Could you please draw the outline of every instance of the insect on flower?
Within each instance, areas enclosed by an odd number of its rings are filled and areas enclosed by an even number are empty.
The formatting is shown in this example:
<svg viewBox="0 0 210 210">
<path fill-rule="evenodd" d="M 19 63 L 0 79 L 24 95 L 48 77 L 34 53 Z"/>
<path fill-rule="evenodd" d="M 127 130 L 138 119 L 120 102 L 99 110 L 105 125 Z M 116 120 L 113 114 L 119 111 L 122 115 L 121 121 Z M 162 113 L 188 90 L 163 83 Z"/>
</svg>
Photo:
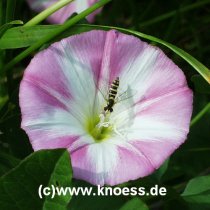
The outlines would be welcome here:
<svg viewBox="0 0 210 210">
<path fill-rule="evenodd" d="M 116 128 L 114 124 L 111 123 L 106 121 L 107 117 L 109 120 L 109 115 L 113 112 L 113 108 L 116 104 L 125 100 L 127 100 L 132 97 L 133 97 L 133 95 L 129 95 L 127 90 L 121 93 L 119 93 L 119 87 L 120 81 L 119 77 L 116 77 L 116 78 L 111 84 L 108 90 L 109 91 L 104 90 L 109 93 L 108 94 L 104 94 L 102 90 L 100 90 L 106 102 L 106 107 L 105 105 L 104 109 L 100 115 L 99 114 L 100 121 L 97 126 L 98 127 L 107 127 L 112 126 L 115 133 L 116 133 L 123 138 L 126 138 L 126 135 L 122 133 Z M 109 96 L 106 96 L 107 95 Z"/>
<path fill-rule="evenodd" d="M 104 107 L 104 110 L 105 112 L 108 111 L 112 112 L 113 110 L 114 102 L 115 104 L 115 99 L 117 94 L 117 90 L 119 86 L 119 77 L 117 77 L 112 83 L 110 88 L 109 90 L 109 94 L 108 103 L 106 107 Z"/>
<path fill-rule="evenodd" d="M 74 178 L 84 180 L 96 185 L 115 185 L 149 175 L 153 172 L 184 142 L 187 137 L 192 110 L 192 91 L 188 88 L 184 73 L 158 48 L 150 45 L 133 36 L 127 35 L 114 30 L 109 31 L 93 30 L 92 31 L 69 37 L 51 45 L 48 49 L 41 51 L 34 57 L 25 71 L 20 87 L 20 104 L 22 116 L 22 121 L 21 125 L 28 135 L 34 150 L 61 148 L 66 148 L 70 154 Z"/>
</svg>

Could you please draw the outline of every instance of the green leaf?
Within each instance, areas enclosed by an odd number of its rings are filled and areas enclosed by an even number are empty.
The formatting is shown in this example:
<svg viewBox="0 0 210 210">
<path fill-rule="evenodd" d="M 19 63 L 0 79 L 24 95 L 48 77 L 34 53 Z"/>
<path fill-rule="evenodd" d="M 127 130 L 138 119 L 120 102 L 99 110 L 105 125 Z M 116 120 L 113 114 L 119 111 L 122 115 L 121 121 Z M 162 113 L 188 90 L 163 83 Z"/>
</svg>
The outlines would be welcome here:
<svg viewBox="0 0 210 210">
<path fill-rule="evenodd" d="M 1 37 L 0 42 L 0 49 L 4 50 L 5 49 L 13 49 L 29 47 L 47 35 L 51 33 L 60 27 L 60 25 L 38 25 L 34 26 L 26 26 L 28 27 L 22 26 L 12 28 L 6 31 L 5 34 Z M 64 32 L 59 36 L 55 39 L 57 40 L 76 34 L 87 31 L 92 30 L 92 28 L 80 26 L 80 24 L 73 26 Z M 81 20 L 84 21 L 84 20 L 85 19 Z"/>
<path fill-rule="evenodd" d="M 56 195 L 54 199 L 47 197 L 40 199 L 38 195 L 38 191 L 40 184 L 45 187 L 58 184 L 63 187 L 70 186 L 71 182 L 72 174 L 72 170 L 70 165 L 69 154 L 66 150 L 62 149 L 57 150 L 44 150 L 36 152 L 29 156 L 7 174 L 0 178 L 0 205 L 2 210 L 49 210 L 47 209 L 65 210 L 68 203 L 71 198 L 70 195 L 62 196 L 58 196 Z"/>
<path fill-rule="evenodd" d="M 193 75 L 191 79 L 194 84 L 195 88 L 196 91 L 200 93 L 206 94 L 210 94 L 210 85 L 199 75 Z"/>
<path fill-rule="evenodd" d="M 4 33 L 10 28 L 14 25 L 22 25 L 23 23 L 23 21 L 19 20 L 15 20 L 11 22 L 5 24 L 0 27 L 0 39 Z"/>
<path fill-rule="evenodd" d="M 183 193 L 182 194 L 183 198 L 187 201 L 191 203 L 197 203 L 210 204 L 210 175 L 206 176 L 203 176 L 195 178 L 191 180 L 190 180 L 185 189 Z"/>
<path fill-rule="evenodd" d="M 10 49 L 21 48 L 30 46 L 36 42 L 41 39 L 48 34 L 51 33 L 60 26 L 54 25 L 42 25 L 38 26 L 34 26 L 28 27 L 21 26 L 9 29 L 6 32 L 2 37 L 0 40 L 0 49 Z"/>
<path fill-rule="evenodd" d="M 3 153 L 5 152 L 0 151 L 0 176 L 1 176 L 7 172 L 9 170 L 13 168 L 19 164 L 20 160 L 16 158 L 9 154 Z"/>
<path fill-rule="evenodd" d="M 121 210 L 149 210 L 148 206 L 142 201 L 138 198 L 136 198 L 138 197 L 134 198 L 126 203 L 122 208 L 119 209 Z"/>
<path fill-rule="evenodd" d="M 32 45 L 44 37 L 60 27 L 59 25 L 39 25 L 37 26 L 32 26 L 28 27 L 22 26 L 9 29 L 2 37 L 0 40 L 0 49 L 9 49 L 22 48 L 27 47 Z M 74 31 L 73 28 L 72 28 L 67 31 Z"/>
</svg>

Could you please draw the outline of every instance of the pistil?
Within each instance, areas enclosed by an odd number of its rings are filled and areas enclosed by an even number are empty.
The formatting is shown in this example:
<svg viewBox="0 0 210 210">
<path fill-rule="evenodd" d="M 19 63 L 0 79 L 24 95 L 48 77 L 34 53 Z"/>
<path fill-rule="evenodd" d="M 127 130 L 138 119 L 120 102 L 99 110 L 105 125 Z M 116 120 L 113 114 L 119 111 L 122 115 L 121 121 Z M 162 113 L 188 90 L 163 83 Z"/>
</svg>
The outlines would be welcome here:
<svg viewBox="0 0 210 210">
<path fill-rule="evenodd" d="M 96 141 L 101 141 L 107 139 L 111 136 L 113 130 L 113 126 L 112 125 L 109 121 L 109 115 L 111 114 L 105 113 L 104 112 L 102 113 L 94 119 L 88 122 L 88 127 L 87 125 L 88 132 L 94 139 Z"/>
</svg>

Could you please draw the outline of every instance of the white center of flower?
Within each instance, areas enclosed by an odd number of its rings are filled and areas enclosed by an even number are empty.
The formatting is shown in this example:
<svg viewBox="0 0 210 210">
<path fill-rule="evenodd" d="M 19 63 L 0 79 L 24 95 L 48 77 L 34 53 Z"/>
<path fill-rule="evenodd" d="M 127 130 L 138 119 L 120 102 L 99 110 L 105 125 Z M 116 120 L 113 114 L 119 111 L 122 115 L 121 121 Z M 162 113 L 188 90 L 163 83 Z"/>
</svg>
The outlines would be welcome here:
<svg viewBox="0 0 210 210">
<path fill-rule="evenodd" d="M 86 128 L 88 132 L 93 138 L 96 142 L 107 140 L 116 136 L 120 136 L 122 139 L 127 140 L 128 138 L 128 129 L 127 125 L 131 125 L 134 118 L 134 110 L 131 108 L 133 103 L 132 97 L 128 97 L 127 94 L 125 98 L 121 98 L 121 102 L 119 99 L 116 103 L 112 104 L 111 104 L 106 101 L 104 103 L 104 97 L 98 98 L 100 99 L 98 104 L 97 111 L 91 118 L 87 120 Z M 132 92 L 129 96 L 133 96 Z"/>
<path fill-rule="evenodd" d="M 98 124 L 96 125 L 98 128 L 105 127 L 106 127 L 106 128 L 111 126 L 112 124 L 109 120 L 108 122 L 109 119 L 106 115 L 106 113 L 101 113 L 99 116 L 100 120 Z"/>
<path fill-rule="evenodd" d="M 100 120 L 98 124 L 95 126 L 99 128 L 99 129 L 103 127 L 106 128 L 111 127 L 109 128 L 113 129 L 114 133 L 115 133 L 123 138 L 127 138 L 125 136 L 125 134 L 124 134 L 118 130 L 116 126 L 115 127 L 114 123 L 109 121 L 109 117 L 110 113 L 108 112 L 104 112 L 99 115 Z"/>
</svg>

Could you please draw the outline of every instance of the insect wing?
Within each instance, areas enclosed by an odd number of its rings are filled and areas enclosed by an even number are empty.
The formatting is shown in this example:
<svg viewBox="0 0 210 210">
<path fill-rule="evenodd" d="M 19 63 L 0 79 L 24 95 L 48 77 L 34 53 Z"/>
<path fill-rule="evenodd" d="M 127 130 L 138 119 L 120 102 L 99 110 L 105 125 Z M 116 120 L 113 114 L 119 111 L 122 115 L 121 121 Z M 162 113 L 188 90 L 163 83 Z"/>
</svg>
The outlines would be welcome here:
<svg viewBox="0 0 210 210">
<path fill-rule="evenodd" d="M 122 92 L 119 88 L 118 93 L 119 94 L 117 94 L 115 103 L 118 103 L 129 99 L 132 100 L 132 99 L 135 95 L 137 92 L 138 91 L 131 89 L 129 86 L 126 91 Z"/>
<path fill-rule="evenodd" d="M 104 81 L 106 80 L 101 79 L 99 86 L 98 84 L 98 89 L 102 96 L 105 101 L 108 101 L 109 95 L 109 87 L 108 82 Z"/>
</svg>

